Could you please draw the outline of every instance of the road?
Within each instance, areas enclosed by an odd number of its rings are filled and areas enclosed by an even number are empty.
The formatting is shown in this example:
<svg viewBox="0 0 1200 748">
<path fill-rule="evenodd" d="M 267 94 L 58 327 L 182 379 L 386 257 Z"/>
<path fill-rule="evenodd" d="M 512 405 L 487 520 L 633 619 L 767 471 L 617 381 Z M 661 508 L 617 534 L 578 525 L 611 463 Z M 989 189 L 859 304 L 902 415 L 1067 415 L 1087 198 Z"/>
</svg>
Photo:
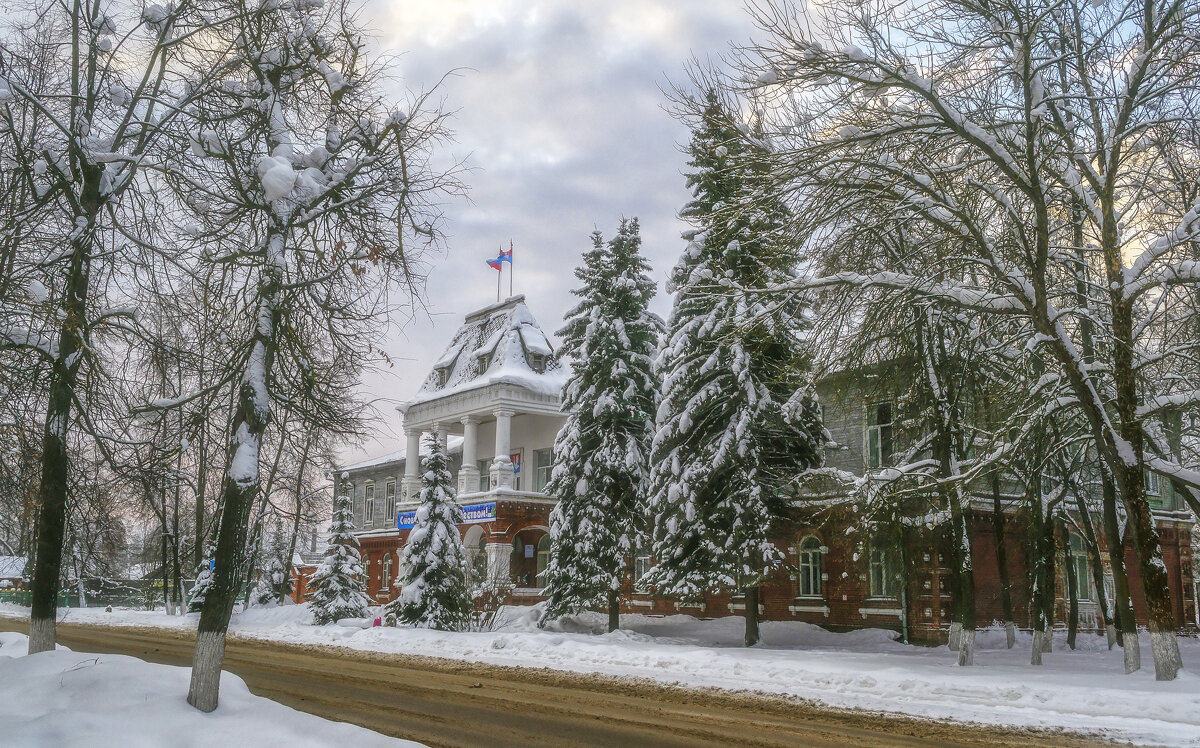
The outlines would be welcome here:
<svg viewBox="0 0 1200 748">
<path fill-rule="evenodd" d="M 667 687 L 646 682 L 572 674 L 545 669 L 503 667 L 432 658 L 389 655 L 230 638 L 224 668 L 243 678 L 252 692 L 306 712 L 434 746 L 486 746 L 498 748 L 540 746 L 914 746 L 1007 745 L 1068 747 L 1096 744 L 1070 735 L 982 728 L 833 710 L 795 701 Z M 192 633 L 173 630 L 58 624 L 59 643 L 79 652 L 126 654 L 157 663 L 188 667 L 192 651 Z M 0 617 L 0 630 L 27 632 L 27 621 Z"/>
</svg>

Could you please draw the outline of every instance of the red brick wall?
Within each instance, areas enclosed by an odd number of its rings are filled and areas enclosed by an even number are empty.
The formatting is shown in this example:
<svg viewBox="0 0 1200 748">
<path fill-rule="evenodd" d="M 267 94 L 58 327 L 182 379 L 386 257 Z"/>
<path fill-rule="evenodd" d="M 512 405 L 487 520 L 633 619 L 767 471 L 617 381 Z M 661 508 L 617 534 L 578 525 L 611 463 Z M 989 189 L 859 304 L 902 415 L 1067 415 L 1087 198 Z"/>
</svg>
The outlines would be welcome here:
<svg viewBox="0 0 1200 748">
<path fill-rule="evenodd" d="M 856 534 L 846 532 L 858 524 L 850 512 L 833 515 L 816 525 L 794 525 L 775 542 L 784 552 L 789 567 L 778 570 L 762 587 L 760 598 L 763 619 L 805 621 L 836 630 L 871 627 L 900 630 L 899 598 L 873 599 L 869 596 L 868 561 Z M 944 640 L 950 613 L 949 573 L 944 554 L 945 538 L 934 537 L 918 547 L 904 549 L 914 567 L 906 588 L 906 613 L 911 638 L 918 640 Z M 1000 579 L 996 558 L 996 544 L 990 515 L 978 514 L 973 523 L 973 539 L 977 618 L 981 627 L 1002 619 Z M 1189 524 L 1164 521 L 1159 529 L 1178 626 L 1185 626 L 1194 618 L 1191 585 Z M 718 592 L 709 593 L 698 604 L 676 604 L 676 600 L 635 592 L 631 574 L 626 580 L 623 612 L 669 615 L 683 613 L 705 618 L 743 614 L 741 598 Z M 482 525 L 489 543 L 510 543 L 518 533 L 533 543 L 549 523 L 550 505 L 501 500 L 496 521 Z M 1009 573 L 1016 624 L 1029 627 L 1029 583 L 1025 556 L 1026 529 L 1017 518 L 1010 518 L 1006 527 Z M 393 599 L 397 589 L 381 589 L 382 555 L 392 553 L 392 581 L 399 572 L 398 550 L 409 534 L 407 529 L 392 535 L 359 539 L 368 574 L 367 590 L 372 599 L 380 603 Z M 823 599 L 797 598 L 798 586 L 793 570 L 798 563 L 793 547 L 806 535 L 815 535 L 828 550 L 822 555 Z M 1125 550 L 1138 623 L 1145 623 L 1145 604 L 1133 548 Z M 1059 595 L 1055 624 L 1063 625 L 1066 615 L 1063 548 L 1056 571 Z M 536 559 L 513 559 L 513 571 L 534 571 Z M 531 604 L 541 599 L 530 596 L 510 597 L 512 604 Z M 303 576 L 298 582 L 296 600 L 302 600 L 307 593 Z M 464 536 L 472 524 L 459 527 Z M 1081 627 L 1090 621 L 1081 616 Z"/>
</svg>

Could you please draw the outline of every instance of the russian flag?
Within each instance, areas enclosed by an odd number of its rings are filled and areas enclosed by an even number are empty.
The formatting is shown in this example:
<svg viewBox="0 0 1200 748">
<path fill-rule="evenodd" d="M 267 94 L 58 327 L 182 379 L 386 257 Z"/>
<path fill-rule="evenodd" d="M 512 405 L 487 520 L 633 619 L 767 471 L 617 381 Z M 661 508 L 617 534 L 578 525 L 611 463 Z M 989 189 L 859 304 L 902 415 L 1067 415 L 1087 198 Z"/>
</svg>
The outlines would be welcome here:
<svg viewBox="0 0 1200 748">
<path fill-rule="evenodd" d="M 513 251 L 510 247 L 510 250 L 506 251 L 501 250 L 498 259 L 497 257 L 497 262 L 507 262 L 511 264 L 513 261 Z"/>
<path fill-rule="evenodd" d="M 492 259 L 486 260 L 487 264 L 492 268 L 498 271 L 502 270 L 503 255 L 496 259 Z"/>
</svg>

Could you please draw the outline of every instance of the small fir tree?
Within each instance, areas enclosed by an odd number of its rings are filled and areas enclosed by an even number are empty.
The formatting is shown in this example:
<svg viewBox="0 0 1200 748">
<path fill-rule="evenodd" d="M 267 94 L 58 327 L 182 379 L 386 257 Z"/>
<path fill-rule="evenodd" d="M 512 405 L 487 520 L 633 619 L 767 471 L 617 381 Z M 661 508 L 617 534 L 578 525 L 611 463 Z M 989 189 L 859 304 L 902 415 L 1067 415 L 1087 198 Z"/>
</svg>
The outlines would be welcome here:
<svg viewBox="0 0 1200 748">
<path fill-rule="evenodd" d="M 581 299 L 560 331 L 563 353 L 573 358 L 573 375 L 562 391 L 563 410 L 569 414 L 555 441 L 556 464 L 547 491 L 560 501 L 551 514 L 551 553 L 546 573 L 547 619 L 598 608 L 608 610 L 610 632 L 619 627 L 619 597 L 627 557 L 636 551 L 642 534 L 640 497 L 645 493 L 657 387 L 652 364 L 663 322 L 648 310 L 656 286 L 648 275 L 649 267 L 641 255 L 638 219 L 622 221 L 617 236 L 605 246 L 599 232 L 593 233 L 593 244 L 575 273 L 584 285 L 572 292 Z"/>
<path fill-rule="evenodd" d="M 824 432 L 799 334 L 806 324 L 799 305 L 761 305 L 761 291 L 792 276 L 794 251 L 782 238 L 788 208 L 767 190 L 762 145 L 734 123 L 726 106 L 710 93 L 689 147 L 693 171 L 687 178 L 695 198 L 681 212 L 696 228 L 684 236 L 691 241 L 672 275 L 673 309 L 656 366 L 662 382 L 653 449 L 650 508 L 654 525 L 652 553 L 657 563 L 643 581 L 661 593 L 695 600 L 713 588 L 745 593 L 746 644 L 758 643 L 758 587 L 784 559 L 769 537 L 775 525 L 790 513 L 790 500 L 782 487 L 806 469 L 819 465 Z"/>
<path fill-rule="evenodd" d="M 463 521 L 462 509 L 455 501 L 455 492 L 445 450 L 437 433 L 433 432 L 428 437 L 429 453 L 423 462 L 421 502 L 416 512 L 415 521 L 403 550 L 403 573 L 401 594 L 388 606 L 387 614 L 395 617 L 399 623 L 418 627 L 452 631 L 461 630 L 469 623 L 472 607 L 466 568 L 466 559 L 457 525 Z"/>
<path fill-rule="evenodd" d="M 370 601 L 365 591 L 365 582 L 358 541 L 353 534 L 353 514 L 352 501 L 348 492 L 343 490 L 335 501 L 329 544 L 322 562 L 311 578 L 312 593 L 311 602 L 314 624 L 323 625 L 344 618 L 361 618 L 367 616 Z M 348 477 L 343 473 L 343 486 Z"/>
</svg>

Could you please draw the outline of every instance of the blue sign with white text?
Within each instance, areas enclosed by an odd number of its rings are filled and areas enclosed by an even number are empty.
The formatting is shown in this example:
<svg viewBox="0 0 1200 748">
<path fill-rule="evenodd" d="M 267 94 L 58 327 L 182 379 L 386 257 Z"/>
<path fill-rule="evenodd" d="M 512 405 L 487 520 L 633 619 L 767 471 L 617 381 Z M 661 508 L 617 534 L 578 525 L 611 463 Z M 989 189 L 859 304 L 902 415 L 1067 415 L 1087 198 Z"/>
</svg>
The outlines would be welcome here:
<svg viewBox="0 0 1200 748">
<path fill-rule="evenodd" d="M 497 516 L 497 502 L 489 502 L 480 504 L 466 505 L 462 507 L 464 517 L 461 524 L 469 524 L 490 522 L 495 520 Z M 416 515 L 416 510 L 397 512 L 397 529 L 410 529 L 415 525 Z"/>
</svg>

